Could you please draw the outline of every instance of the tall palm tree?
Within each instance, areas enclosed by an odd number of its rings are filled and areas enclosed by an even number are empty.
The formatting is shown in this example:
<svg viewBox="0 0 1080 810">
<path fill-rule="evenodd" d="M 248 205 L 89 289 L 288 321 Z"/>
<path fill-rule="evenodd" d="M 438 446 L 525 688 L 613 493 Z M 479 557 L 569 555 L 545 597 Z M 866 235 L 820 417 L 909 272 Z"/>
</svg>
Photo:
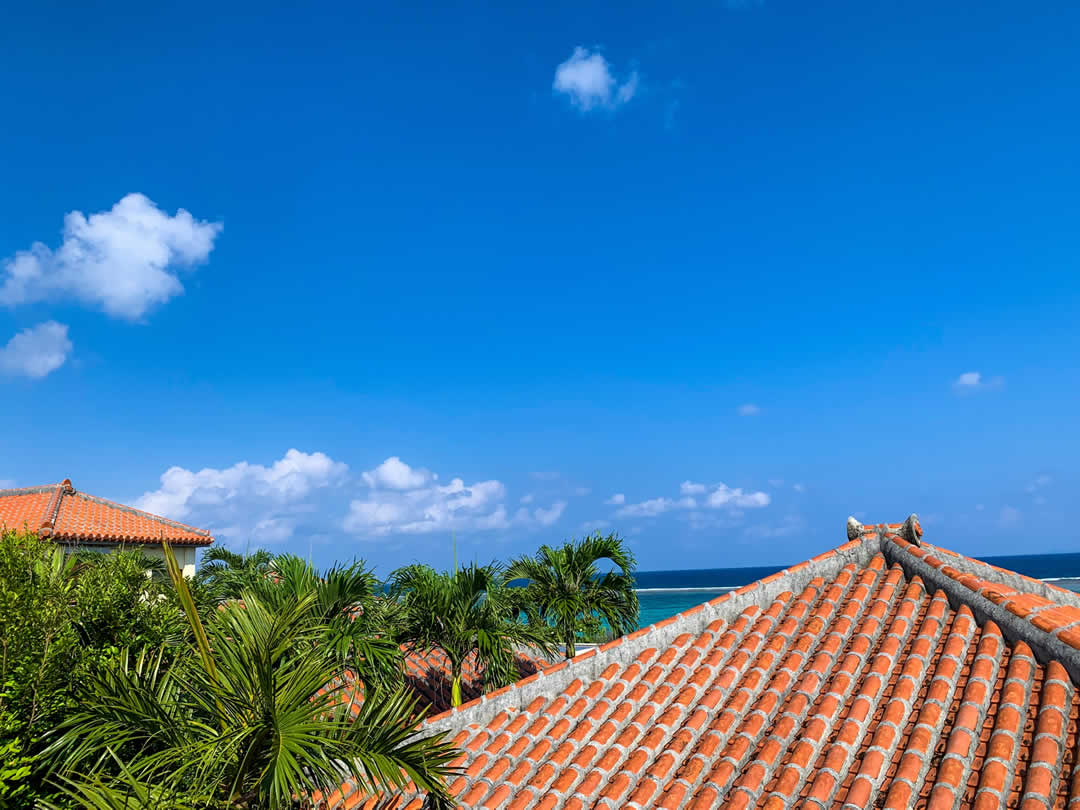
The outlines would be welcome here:
<svg viewBox="0 0 1080 810">
<path fill-rule="evenodd" d="M 519 647 L 529 647 L 547 656 L 553 653 L 552 637 L 548 628 L 541 624 L 521 620 L 523 605 L 514 590 L 507 587 L 502 567 L 497 564 L 481 566 L 475 564 L 449 572 L 439 572 L 425 565 L 410 565 L 393 572 L 390 592 L 401 601 L 405 609 L 405 627 L 401 639 L 414 649 L 440 649 L 445 653 L 450 668 L 452 706 L 461 706 L 463 672 L 466 661 L 472 656 L 482 673 L 484 687 L 492 688 L 509 684 L 517 678 L 516 654 Z"/>
<path fill-rule="evenodd" d="M 275 558 L 270 552 L 262 549 L 249 553 L 240 554 L 223 547 L 215 546 L 203 553 L 196 579 L 198 584 L 207 586 L 222 599 L 234 599 L 239 597 L 241 591 L 252 586 L 267 575 Z"/>
<path fill-rule="evenodd" d="M 541 546 L 534 557 L 520 557 L 511 562 L 506 575 L 508 580 L 528 579 L 526 588 L 527 600 L 534 606 L 540 619 L 551 625 L 558 640 L 563 644 L 566 658 L 573 658 L 579 634 L 598 631 L 604 623 L 617 636 L 632 631 L 638 622 L 639 606 L 633 574 L 635 563 L 633 554 L 615 533 L 604 537 L 598 532 L 579 541 L 571 540 L 559 547 Z M 600 562 L 607 561 L 613 568 L 601 574 Z"/>
<path fill-rule="evenodd" d="M 173 810 L 208 807 L 217 810 L 284 810 L 316 790 L 328 795 L 350 778 L 368 793 L 395 793 L 411 782 L 440 807 L 449 801 L 444 780 L 455 772 L 449 764 L 457 752 L 439 736 L 418 736 L 413 701 L 402 690 L 354 705 L 356 691 L 348 689 L 351 662 L 337 646 L 324 643 L 324 621 L 315 595 L 310 593 L 267 606 L 255 591 L 242 591 L 243 602 L 226 603 L 203 624 L 171 551 L 166 550 L 170 574 L 195 638 L 167 669 L 159 653 L 130 651 L 124 666 L 104 670 L 85 687 L 78 710 L 62 724 L 52 751 L 62 764 L 56 778 L 72 802 L 81 807 Z"/>
</svg>

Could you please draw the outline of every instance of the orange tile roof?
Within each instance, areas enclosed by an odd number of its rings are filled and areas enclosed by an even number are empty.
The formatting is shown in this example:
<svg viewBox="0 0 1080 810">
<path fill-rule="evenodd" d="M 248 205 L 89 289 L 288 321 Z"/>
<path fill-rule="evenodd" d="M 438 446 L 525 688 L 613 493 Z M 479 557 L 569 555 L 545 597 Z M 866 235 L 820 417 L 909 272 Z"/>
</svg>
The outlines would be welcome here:
<svg viewBox="0 0 1080 810">
<path fill-rule="evenodd" d="M 101 543 L 160 543 L 164 540 L 173 544 L 205 546 L 214 542 L 209 532 L 147 513 L 140 510 L 76 491 L 68 479 L 60 484 L 25 488 L 0 490 L 0 527 L 35 532 L 62 542 L 86 544 Z"/>
<path fill-rule="evenodd" d="M 1080 596 L 929 545 L 920 545 L 921 528 L 913 515 L 906 523 L 863 527 L 851 521 L 847 544 L 426 721 L 426 731 L 446 731 L 463 751 L 451 789 L 461 808 L 641 810 L 645 808 L 806 808 L 810 809 L 1008 808 L 1080 808 L 1076 679 L 1080 677 Z M 349 782 L 320 806 L 337 808 L 374 807 L 378 800 L 366 798 Z M 421 808 L 422 796 L 407 793 L 379 807 Z"/>
</svg>

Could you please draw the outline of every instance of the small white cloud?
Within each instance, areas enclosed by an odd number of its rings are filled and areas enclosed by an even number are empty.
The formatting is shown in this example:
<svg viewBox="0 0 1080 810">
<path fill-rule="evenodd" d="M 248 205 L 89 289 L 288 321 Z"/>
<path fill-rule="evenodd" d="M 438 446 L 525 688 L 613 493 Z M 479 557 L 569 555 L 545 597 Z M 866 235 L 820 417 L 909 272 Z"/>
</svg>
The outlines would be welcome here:
<svg viewBox="0 0 1080 810">
<path fill-rule="evenodd" d="M 979 512 L 981 512 L 985 510 L 985 505 L 980 503 L 975 505 L 975 510 Z"/>
<path fill-rule="evenodd" d="M 616 516 L 621 517 L 653 517 L 662 514 L 675 508 L 675 502 L 667 498 L 655 498 L 640 503 L 627 505 L 616 511 Z"/>
<path fill-rule="evenodd" d="M 1010 527 L 1018 525 L 1021 521 L 1022 513 L 1017 509 L 1008 505 L 1004 505 L 1000 511 L 999 516 L 999 522 L 1002 527 Z"/>
<path fill-rule="evenodd" d="M 362 478 L 369 487 L 383 487 L 396 490 L 406 490 L 420 487 L 438 477 L 423 469 L 415 469 L 403 462 L 396 455 L 388 458 L 373 470 L 362 473 Z"/>
<path fill-rule="evenodd" d="M 557 480 L 562 476 L 558 471 L 537 471 L 530 474 L 533 479 L 543 481 L 552 481 Z"/>
<path fill-rule="evenodd" d="M 1034 493 L 1048 486 L 1052 483 L 1052 478 L 1048 475 L 1043 475 L 1037 476 L 1026 488 L 1027 493 Z"/>
<path fill-rule="evenodd" d="M 54 321 L 48 321 L 16 333 L 0 351 L 0 373 L 15 376 L 25 376 L 34 379 L 42 378 L 64 365 L 74 346 L 68 337 L 68 326 Z"/>
<path fill-rule="evenodd" d="M 766 506 L 771 502 L 770 496 L 764 492 L 745 492 L 740 488 L 730 488 L 721 483 L 711 492 L 705 502 L 709 508 L 758 508 Z"/>
<path fill-rule="evenodd" d="M 137 508 L 212 530 L 216 536 L 236 542 L 277 542 L 291 537 L 297 524 L 316 511 L 316 505 L 309 500 L 315 491 L 342 482 L 347 474 L 348 466 L 320 452 L 308 454 L 291 448 L 284 456 L 268 467 L 243 461 L 224 469 L 205 468 L 197 472 L 177 466 L 171 467 L 161 476 L 159 489 L 144 494 L 136 502 Z"/>
<path fill-rule="evenodd" d="M 0 479 L 0 489 L 6 489 L 15 488 L 16 485 L 14 479 Z"/>
<path fill-rule="evenodd" d="M 142 194 L 127 194 L 112 209 L 87 216 L 76 210 L 65 216 L 62 243 L 55 251 L 40 242 L 4 261 L 0 273 L 0 303 L 10 306 L 55 298 L 73 298 L 117 318 L 139 320 L 152 309 L 185 291 L 175 270 L 206 261 L 223 224 L 195 220 L 189 212 L 180 208 L 175 215 L 168 215 Z"/>
<path fill-rule="evenodd" d="M 558 501 L 553 504 L 548 509 L 538 508 L 534 511 L 534 516 L 537 522 L 542 526 L 549 526 L 556 522 L 562 515 L 567 505 L 566 501 Z"/>
<path fill-rule="evenodd" d="M 626 500 L 626 494 L 618 493 L 613 495 L 609 498 L 604 501 L 605 504 L 610 505 L 621 505 L 625 504 Z"/>
<path fill-rule="evenodd" d="M 1002 386 L 1004 382 L 1004 378 L 998 376 L 987 379 L 978 371 L 973 371 L 960 374 L 953 382 L 953 387 L 955 391 L 962 393 L 969 392 L 973 392 L 998 388 Z"/>
<path fill-rule="evenodd" d="M 782 487 L 784 483 L 784 479 L 780 479 L 769 479 L 768 483 L 771 487 L 776 488 Z"/>
<path fill-rule="evenodd" d="M 578 497 L 582 497 L 591 493 L 591 489 L 587 487 L 578 487 L 574 489 L 573 494 Z"/>
<path fill-rule="evenodd" d="M 665 497 L 654 498 L 639 503 L 624 505 L 614 513 L 619 517 L 654 517 L 673 510 L 687 510 L 699 508 L 699 501 L 691 493 L 706 496 L 701 504 L 704 508 L 732 510 L 765 507 L 772 501 L 766 492 L 749 492 L 739 488 L 731 488 L 722 483 L 707 486 L 686 480 L 680 487 L 681 498 L 677 500 Z"/>
<path fill-rule="evenodd" d="M 599 108 L 614 109 L 630 101 L 636 93 L 639 85 L 639 76 L 633 71 L 623 83 L 618 83 L 604 55 L 579 46 L 575 48 L 571 57 L 556 67 L 552 90 L 567 96 L 573 105 L 585 112 Z"/>
<path fill-rule="evenodd" d="M 805 492 L 806 486 L 801 483 L 795 483 L 792 487 L 795 492 L 800 493 Z"/>
<path fill-rule="evenodd" d="M 506 505 L 506 487 L 499 480 L 489 480 L 468 484 L 461 478 L 454 478 L 445 485 L 439 484 L 437 475 L 425 469 L 411 467 L 395 455 L 361 476 L 371 489 L 365 498 L 352 499 L 343 523 L 345 530 L 358 536 L 381 537 L 397 534 L 408 535 L 427 534 L 435 532 L 503 530 L 514 526 L 549 526 L 560 518 L 567 505 L 565 501 L 559 501 L 546 508 L 539 508 L 531 512 L 523 505 L 511 516 Z M 520 499 L 521 504 L 531 504 L 536 498 L 531 492 Z"/>
<path fill-rule="evenodd" d="M 753 403 L 745 403 L 738 407 L 737 411 L 740 416 L 751 416 L 759 414 L 760 410 L 759 406 Z"/>
</svg>

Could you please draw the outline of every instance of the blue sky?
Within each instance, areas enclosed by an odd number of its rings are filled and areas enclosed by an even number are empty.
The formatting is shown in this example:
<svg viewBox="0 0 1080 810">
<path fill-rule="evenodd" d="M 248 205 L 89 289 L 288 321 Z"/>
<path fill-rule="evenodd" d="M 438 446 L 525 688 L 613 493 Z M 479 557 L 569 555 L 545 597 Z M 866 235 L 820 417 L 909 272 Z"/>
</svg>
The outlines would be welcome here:
<svg viewBox="0 0 1080 810">
<path fill-rule="evenodd" d="M 918 511 L 931 540 L 976 555 L 1077 549 L 1079 284 L 1077 226 L 1080 7 L 1072 3 L 714 2 L 710 3 L 358 5 L 115 4 L 108 15 L 86 5 L 26 3 L 1 28 L 0 225 L 0 478 L 24 486 L 71 478 L 76 487 L 211 528 L 224 543 L 310 553 L 320 562 L 361 555 L 384 571 L 412 559 L 448 563 L 452 531 L 464 556 L 504 557 L 596 527 L 628 537 L 644 569 L 792 563 L 842 542 L 845 517 L 894 521 Z"/>
</svg>

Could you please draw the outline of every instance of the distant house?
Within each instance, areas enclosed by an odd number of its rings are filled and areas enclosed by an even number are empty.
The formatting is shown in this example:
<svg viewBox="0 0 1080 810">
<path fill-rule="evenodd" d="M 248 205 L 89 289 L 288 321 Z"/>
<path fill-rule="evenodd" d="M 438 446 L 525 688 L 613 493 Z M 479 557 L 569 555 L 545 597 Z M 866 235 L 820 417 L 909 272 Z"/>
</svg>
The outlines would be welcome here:
<svg viewBox="0 0 1080 810">
<path fill-rule="evenodd" d="M 164 558 L 163 542 L 169 542 L 186 577 L 194 576 L 196 548 L 209 546 L 214 541 L 209 532 L 101 498 L 77 491 L 68 479 L 59 484 L 13 489 L 0 489 L 0 527 L 12 530 L 25 530 L 50 538 L 72 550 L 85 549 L 109 552 L 121 546 L 137 547 L 150 557 Z"/>
</svg>

